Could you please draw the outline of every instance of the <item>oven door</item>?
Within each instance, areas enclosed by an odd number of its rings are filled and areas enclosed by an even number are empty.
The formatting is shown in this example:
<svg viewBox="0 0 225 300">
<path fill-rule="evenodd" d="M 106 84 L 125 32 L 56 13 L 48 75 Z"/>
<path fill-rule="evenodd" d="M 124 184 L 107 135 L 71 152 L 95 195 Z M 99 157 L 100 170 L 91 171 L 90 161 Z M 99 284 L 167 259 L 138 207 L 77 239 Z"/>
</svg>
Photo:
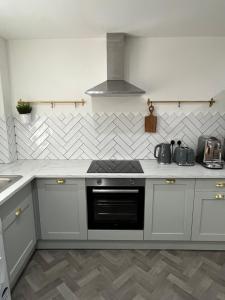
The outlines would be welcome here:
<svg viewBox="0 0 225 300">
<path fill-rule="evenodd" d="M 138 230 L 143 229 L 144 219 L 144 187 L 87 187 L 88 215 L 88 229 L 136 229 Z"/>
</svg>

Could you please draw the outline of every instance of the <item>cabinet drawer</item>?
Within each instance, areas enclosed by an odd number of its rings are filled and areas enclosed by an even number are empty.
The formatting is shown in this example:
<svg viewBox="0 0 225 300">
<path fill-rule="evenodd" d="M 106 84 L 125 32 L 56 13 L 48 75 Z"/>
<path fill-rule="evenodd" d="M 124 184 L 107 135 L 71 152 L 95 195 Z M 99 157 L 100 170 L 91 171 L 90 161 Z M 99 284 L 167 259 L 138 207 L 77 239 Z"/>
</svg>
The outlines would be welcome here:
<svg viewBox="0 0 225 300">
<path fill-rule="evenodd" d="M 5 231 L 9 227 L 21 217 L 23 217 L 24 214 L 31 204 L 28 198 L 23 201 L 23 202 L 18 204 L 18 207 L 17 207 L 7 216 L 3 219 L 3 230 Z"/>
<path fill-rule="evenodd" d="M 62 177 L 56 177 L 58 178 L 53 178 L 47 179 L 49 178 L 42 179 L 38 179 L 37 181 L 38 187 L 44 187 L 46 185 L 62 186 L 69 185 L 78 185 L 82 188 L 85 187 L 85 180 L 83 179 L 66 178 Z"/>
<path fill-rule="evenodd" d="M 152 183 L 156 186 L 162 185 L 169 186 L 183 185 L 190 184 L 190 182 L 193 186 L 194 189 L 194 180 L 192 179 L 181 179 L 166 177 L 167 178 L 159 179 L 148 179 L 148 181 Z"/>
<path fill-rule="evenodd" d="M 225 191 L 225 178 L 223 179 L 197 179 L 196 182 L 196 191 Z"/>
</svg>

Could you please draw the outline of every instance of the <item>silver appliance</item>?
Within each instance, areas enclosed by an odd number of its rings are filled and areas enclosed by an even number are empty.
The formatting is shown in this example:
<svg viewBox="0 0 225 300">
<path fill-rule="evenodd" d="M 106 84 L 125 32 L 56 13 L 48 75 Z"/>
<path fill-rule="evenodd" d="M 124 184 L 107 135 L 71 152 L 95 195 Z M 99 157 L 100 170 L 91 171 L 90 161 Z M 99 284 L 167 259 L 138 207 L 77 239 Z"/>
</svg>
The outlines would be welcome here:
<svg viewBox="0 0 225 300">
<path fill-rule="evenodd" d="M 8 277 L 6 263 L 5 257 L 3 240 L 2 233 L 2 227 L 1 218 L 0 220 L 0 300 L 11 300 L 10 291 L 10 289 Z"/>
<path fill-rule="evenodd" d="M 85 93 L 92 96 L 102 96 L 106 97 L 115 96 L 125 96 L 127 95 L 132 96 L 140 95 L 145 93 L 145 91 L 128 82 L 124 80 L 124 53 L 126 37 L 126 33 L 107 33 L 107 80 L 96 86 L 87 90 Z"/>
<path fill-rule="evenodd" d="M 224 160 L 222 159 L 223 151 L 223 146 L 221 140 L 215 137 L 204 136 L 200 136 L 198 140 L 198 145 L 197 150 L 196 161 L 201 164 L 205 167 L 211 169 L 222 169 L 224 164 Z"/>
</svg>

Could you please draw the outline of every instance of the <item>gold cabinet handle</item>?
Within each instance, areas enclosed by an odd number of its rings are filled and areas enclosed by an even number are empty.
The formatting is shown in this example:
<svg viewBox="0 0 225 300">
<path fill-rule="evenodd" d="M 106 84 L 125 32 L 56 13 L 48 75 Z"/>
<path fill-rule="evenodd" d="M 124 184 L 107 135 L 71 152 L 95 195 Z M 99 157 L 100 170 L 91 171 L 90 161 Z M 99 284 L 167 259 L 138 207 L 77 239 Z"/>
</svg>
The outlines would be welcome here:
<svg viewBox="0 0 225 300">
<path fill-rule="evenodd" d="M 216 194 L 215 198 L 218 199 L 224 199 L 224 195 L 222 194 Z"/>
<path fill-rule="evenodd" d="M 64 184 L 65 183 L 65 179 L 61 179 L 63 178 L 59 179 L 56 180 L 57 184 Z"/>
<path fill-rule="evenodd" d="M 166 184 L 175 184 L 176 180 L 174 179 L 166 179 Z"/>
<path fill-rule="evenodd" d="M 21 208 L 17 208 L 15 214 L 16 217 L 20 216 L 22 212 L 22 209 Z"/>
<path fill-rule="evenodd" d="M 225 187 L 225 182 L 218 182 L 217 184 L 216 182 L 216 187 L 223 188 L 221 187 Z"/>
</svg>

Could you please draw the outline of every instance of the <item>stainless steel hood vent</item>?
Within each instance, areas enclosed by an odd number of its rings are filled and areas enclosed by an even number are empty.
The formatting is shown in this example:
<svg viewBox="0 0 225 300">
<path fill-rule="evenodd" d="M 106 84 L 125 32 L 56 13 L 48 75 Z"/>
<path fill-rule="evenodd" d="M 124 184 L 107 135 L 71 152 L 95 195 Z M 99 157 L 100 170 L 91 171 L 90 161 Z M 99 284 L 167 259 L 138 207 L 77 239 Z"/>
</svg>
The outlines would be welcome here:
<svg viewBox="0 0 225 300">
<path fill-rule="evenodd" d="M 140 95 L 145 93 L 145 91 L 124 80 L 124 57 L 125 37 L 125 33 L 107 33 L 107 80 L 100 84 L 86 91 L 85 93 L 92 96 L 113 96 Z"/>
</svg>

